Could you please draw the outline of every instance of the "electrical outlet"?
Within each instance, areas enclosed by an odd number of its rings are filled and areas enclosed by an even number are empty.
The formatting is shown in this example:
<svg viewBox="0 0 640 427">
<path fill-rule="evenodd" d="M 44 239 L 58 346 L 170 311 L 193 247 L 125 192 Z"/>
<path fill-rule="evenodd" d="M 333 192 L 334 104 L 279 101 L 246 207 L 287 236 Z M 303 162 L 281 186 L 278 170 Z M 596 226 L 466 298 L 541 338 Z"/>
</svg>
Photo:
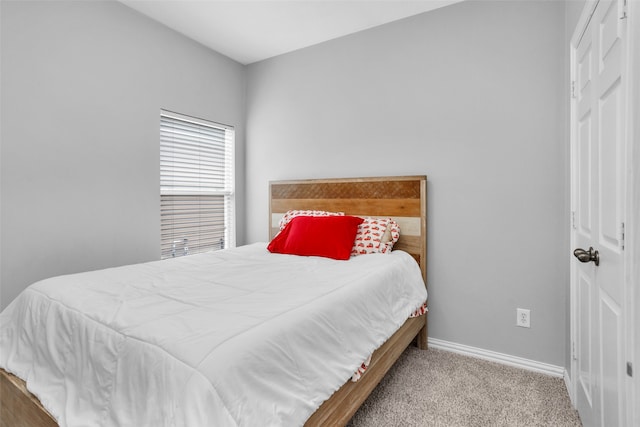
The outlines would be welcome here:
<svg viewBox="0 0 640 427">
<path fill-rule="evenodd" d="M 517 321 L 516 325 L 520 327 L 530 328 L 530 310 L 528 309 L 517 308 Z"/>
</svg>

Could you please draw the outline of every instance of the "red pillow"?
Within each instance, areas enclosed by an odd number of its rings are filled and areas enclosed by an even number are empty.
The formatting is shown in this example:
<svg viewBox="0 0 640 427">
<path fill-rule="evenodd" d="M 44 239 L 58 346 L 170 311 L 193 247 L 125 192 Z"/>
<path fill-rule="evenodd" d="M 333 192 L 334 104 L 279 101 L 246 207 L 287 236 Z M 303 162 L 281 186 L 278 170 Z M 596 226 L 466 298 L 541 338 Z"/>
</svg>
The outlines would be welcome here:
<svg viewBox="0 0 640 427">
<path fill-rule="evenodd" d="M 339 260 L 349 260 L 359 224 L 363 222 L 362 218 L 350 216 L 329 216 L 321 217 L 299 216 L 292 219 L 285 227 L 270 243 L 267 248 L 270 252 L 306 256 L 318 256 L 331 258 Z"/>
</svg>

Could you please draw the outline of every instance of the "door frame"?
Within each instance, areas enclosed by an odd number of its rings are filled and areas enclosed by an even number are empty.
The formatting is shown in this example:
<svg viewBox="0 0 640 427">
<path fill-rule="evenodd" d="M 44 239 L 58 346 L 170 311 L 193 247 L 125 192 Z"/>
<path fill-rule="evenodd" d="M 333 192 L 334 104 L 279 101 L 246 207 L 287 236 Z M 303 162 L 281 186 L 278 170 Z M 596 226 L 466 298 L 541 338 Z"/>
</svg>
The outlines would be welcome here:
<svg viewBox="0 0 640 427">
<path fill-rule="evenodd" d="M 640 326 L 640 270 L 640 121 L 640 89 L 640 2 L 627 0 L 628 16 L 628 75 L 631 76 L 629 83 L 628 120 L 628 142 L 627 146 L 628 164 L 627 176 L 628 184 L 627 192 L 628 204 L 626 213 L 628 220 L 626 243 L 628 249 L 625 276 L 630 294 L 628 309 L 628 334 L 627 338 L 630 342 L 630 349 L 629 360 L 633 361 L 634 372 L 627 389 L 630 404 L 629 415 L 630 425 L 640 425 Z"/>
<path fill-rule="evenodd" d="M 640 116 L 640 2 L 626 0 L 627 42 L 625 55 L 627 59 L 625 72 L 627 85 L 625 138 L 626 182 L 624 215 L 625 219 L 625 246 L 623 258 L 624 267 L 625 337 L 625 360 L 633 363 L 633 377 L 625 376 L 626 425 L 640 425 L 640 328 L 633 325 L 640 325 L 640 220 L 640 177 L 640 120 L 632 120 Z M 571 400 L 575 404 L 577 381 L 577 363 L 575 357 L 577 334 L 577 275 L 573 257 L 569 258 L 570 281 L 569 347 L 570 359 L 568 389 Z M 571 251 L 575 246 L 575 234 L 573 230 L 573 213 L 576 209 L 576 197 L 575 178 L 576 166 L 574 156 L 576 149 L 576 100 L 570 96 L 570 154 L 569 158 L 570 188 L 569 238 Z M 570 55 L 569 89 L 576 76 L 575 62 L 577 46 L 599 2 L 598 0 L 587 0 L 572 36 L 569 49 Z"/>
</svg>

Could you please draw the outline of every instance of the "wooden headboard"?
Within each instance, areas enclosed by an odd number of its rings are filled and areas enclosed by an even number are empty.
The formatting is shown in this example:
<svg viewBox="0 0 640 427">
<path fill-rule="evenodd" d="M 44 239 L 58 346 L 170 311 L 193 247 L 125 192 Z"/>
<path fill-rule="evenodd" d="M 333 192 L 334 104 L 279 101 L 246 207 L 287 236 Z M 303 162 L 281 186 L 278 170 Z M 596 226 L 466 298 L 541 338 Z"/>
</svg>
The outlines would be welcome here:
<svg viewBox="0 0 640 427">
<path fill-rule="evenodd" d="M 424 279 L 426 284 L 427 241 L 426 236 L 426 176 L 399 176 L 397 177 L 386 177 L 274 181 L 270 182 L 270 212 L 269 223 L 271 240 L 277 233 L 279 221 L 288 210 L 294 209 L 334 211 L 356 216 L 391 217 L 399 224 L 401 231 L 400 239 L 394 246 L 394 250 L 399 249 L 410 253 L 420 265 Z"/>
</svg>

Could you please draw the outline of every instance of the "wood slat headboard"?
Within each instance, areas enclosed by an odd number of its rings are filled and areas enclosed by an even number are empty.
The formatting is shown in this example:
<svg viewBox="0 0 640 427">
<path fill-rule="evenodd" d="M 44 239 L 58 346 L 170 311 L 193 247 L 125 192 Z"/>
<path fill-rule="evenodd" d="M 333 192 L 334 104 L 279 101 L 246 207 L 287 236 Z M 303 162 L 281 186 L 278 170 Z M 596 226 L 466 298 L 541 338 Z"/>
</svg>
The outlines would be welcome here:
<svg viewBox="0 0 640 427">
<path fill-rule="evenodd" d="M 391 217 L 399 224 L 401 231 L 400 239 L 394 246 L 394 250 L 399 249 L 410 253 L 419 264 L 426 284 L 427 243 L 426 232 L 426 176 L 399 176 L 395 177 L 386 177 L 274 181 L 270 182 L 270 210 L 269 223 L 271 240 L 277 233 L 279 221 L 286 212 L 293 209 L 334 211 L 356 216 Z"/>
</svg>

